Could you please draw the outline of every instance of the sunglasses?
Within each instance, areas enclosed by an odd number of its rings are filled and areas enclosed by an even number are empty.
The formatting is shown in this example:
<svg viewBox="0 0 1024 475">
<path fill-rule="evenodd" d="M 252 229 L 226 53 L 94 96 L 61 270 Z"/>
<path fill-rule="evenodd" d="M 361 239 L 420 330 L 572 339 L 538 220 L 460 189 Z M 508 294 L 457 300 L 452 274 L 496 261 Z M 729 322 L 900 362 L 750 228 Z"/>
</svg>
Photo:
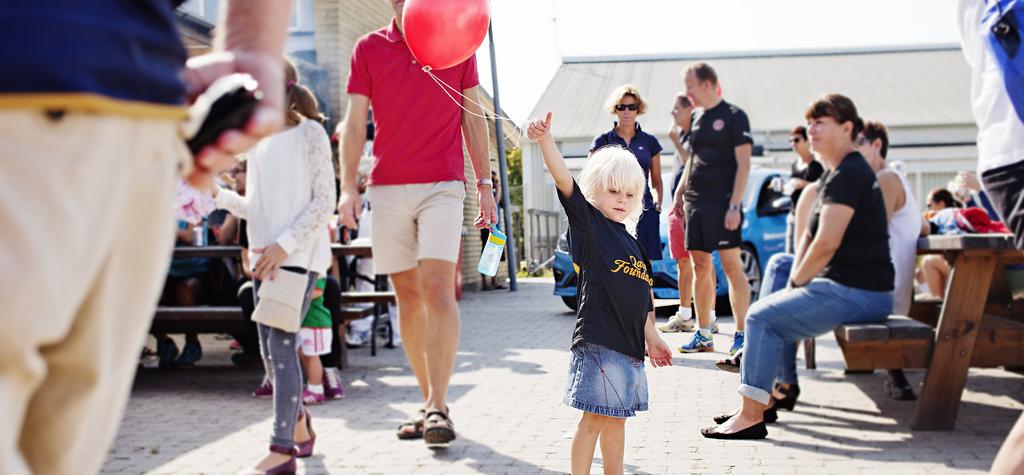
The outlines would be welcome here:
<svg viewBox="0 0 1024 475">
<path fill-rule="evenodd" d="M 793 137 L 789 139 L 789 143 L 792 144 L 798 143 L 804 140 L 803 139 L 802 137 Z"/>
<path fill-rule="evenodd" d="M 618 111 L 625 111 L 627 110 L 632 111 L 636 111 L 640 108 L 637 104 L 617 104 L 614 108 Z"/>
</svg>

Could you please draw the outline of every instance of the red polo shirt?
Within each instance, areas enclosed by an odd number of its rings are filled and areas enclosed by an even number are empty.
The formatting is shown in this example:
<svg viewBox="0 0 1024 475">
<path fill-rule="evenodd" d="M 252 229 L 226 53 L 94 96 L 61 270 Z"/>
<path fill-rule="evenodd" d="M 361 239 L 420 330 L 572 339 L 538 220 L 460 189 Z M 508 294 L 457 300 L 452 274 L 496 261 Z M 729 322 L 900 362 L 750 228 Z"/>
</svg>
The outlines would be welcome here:
<svg viewBox="0 0 1024 475">
<path fill-rule="evenodd" d="M 422 69 L 422 65 L 416 62 L 394 20 L 389 26 L 370 33 L 360 39 L 354 48 L 346 92 L 370 97 L 375 127 L 374 162 L 370 177 L 371 185 L 393 185 L 465 180 L 461 122 L 462 110 Z M 462 63 L 444 70 L 431 71 L 441 80 L 460 91 L 479 85 L 475 55 Z M 462 101 L 461 97 L 449 91 L 457 99 Z"/>
</svg>

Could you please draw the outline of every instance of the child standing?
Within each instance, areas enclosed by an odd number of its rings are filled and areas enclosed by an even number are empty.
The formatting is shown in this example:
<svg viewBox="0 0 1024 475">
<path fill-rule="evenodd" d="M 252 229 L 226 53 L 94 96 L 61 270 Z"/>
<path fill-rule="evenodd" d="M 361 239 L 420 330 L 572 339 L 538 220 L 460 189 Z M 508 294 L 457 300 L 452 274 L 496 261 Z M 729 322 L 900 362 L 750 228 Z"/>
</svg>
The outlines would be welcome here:
<svg viewBox="0 0 1024 475">
<path fill-rule="evenodd" d="M 298 334 L 298 338 L 300 346 L 300 360 L 306 376 L 307 385 L 302 394 L 302 400 L 305 405 L 313 405 L 323 403 L 326 398 L 323 384 L 325 372 L 319 356 L 331 353 L 332 337 L 332 320 L 330 311 L 325 307 L 323 293 L 326 286 L 326 278 L 319 278 L 316 283 L 316 288 L 313 293 L 310 307 L 305 316 Z M 344 397 L 344 392 L 342 388 L 339 399 Z"/>
<path fill-rule="evenodd" d="M 584 411 L 572 443 L 571 461 L 573 474 L 590 473 L 596 443 L 600 440 L 605 473 L 623 473 L 624 418 L 648 409 L 648 394 L 644 363 L 645 349 L 655 367 L 671 365 L 671 350 L 655 329 L 649 258 L 635 237 L 637 223 L 641 214 L 645 176 L 635 157 L 627 150 L 617 146 L 603 147 L 592 153 L 580 175 L 579 184 L 573 179 L 550 133 L 551 116 L 549 112 L 545 120 L 534 119 L 528 126 L 528 138 L 539 143 L 545 162 L 558 190 L 559 199 L 568 217 L 570 251 L 579 276 L 579 303 L 572 343 L 572 353 L 564 403 Z"/>
</svg>

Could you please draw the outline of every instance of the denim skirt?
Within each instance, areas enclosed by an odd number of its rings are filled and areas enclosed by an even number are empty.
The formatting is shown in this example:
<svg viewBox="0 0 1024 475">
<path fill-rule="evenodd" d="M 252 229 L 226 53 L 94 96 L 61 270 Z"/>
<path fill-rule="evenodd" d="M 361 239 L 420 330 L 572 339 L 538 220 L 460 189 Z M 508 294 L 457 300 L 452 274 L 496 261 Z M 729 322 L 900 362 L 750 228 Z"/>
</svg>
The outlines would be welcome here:
<svg viewBox="0 0 1024 475">
<path fill-rule="evenodd" d="M 564 399 L 565 404 L 584 411 L 607 416 L 622 418 L 635 416 L 636 411 L 648 411 L 648 387 L 643 361 L 597 344 L 582 342 L 572 349 L 566 389 Z"/>
</svg>

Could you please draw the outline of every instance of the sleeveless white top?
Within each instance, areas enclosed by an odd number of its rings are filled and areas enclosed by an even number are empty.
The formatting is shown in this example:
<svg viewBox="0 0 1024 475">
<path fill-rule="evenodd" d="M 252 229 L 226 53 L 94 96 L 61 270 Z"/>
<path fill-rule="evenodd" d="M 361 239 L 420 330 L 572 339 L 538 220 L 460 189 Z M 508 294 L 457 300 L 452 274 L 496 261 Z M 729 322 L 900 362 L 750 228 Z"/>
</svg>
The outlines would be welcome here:
<svg viewBox="0 0 1024 475">
<path fill-rule="evenodd" d="M 889 169 L 898 176 L 905 194 L 905 202 L 902 208 L 894 212 L 888 226 L 890 251 L 895 273 L 893 301 L 893 315 L 908 315 L 913 295 L 914 271 L 915 271 L 917 243 L 921 227 L 921 210 L 905 177 L 895 170 Z"/>
</svg>

